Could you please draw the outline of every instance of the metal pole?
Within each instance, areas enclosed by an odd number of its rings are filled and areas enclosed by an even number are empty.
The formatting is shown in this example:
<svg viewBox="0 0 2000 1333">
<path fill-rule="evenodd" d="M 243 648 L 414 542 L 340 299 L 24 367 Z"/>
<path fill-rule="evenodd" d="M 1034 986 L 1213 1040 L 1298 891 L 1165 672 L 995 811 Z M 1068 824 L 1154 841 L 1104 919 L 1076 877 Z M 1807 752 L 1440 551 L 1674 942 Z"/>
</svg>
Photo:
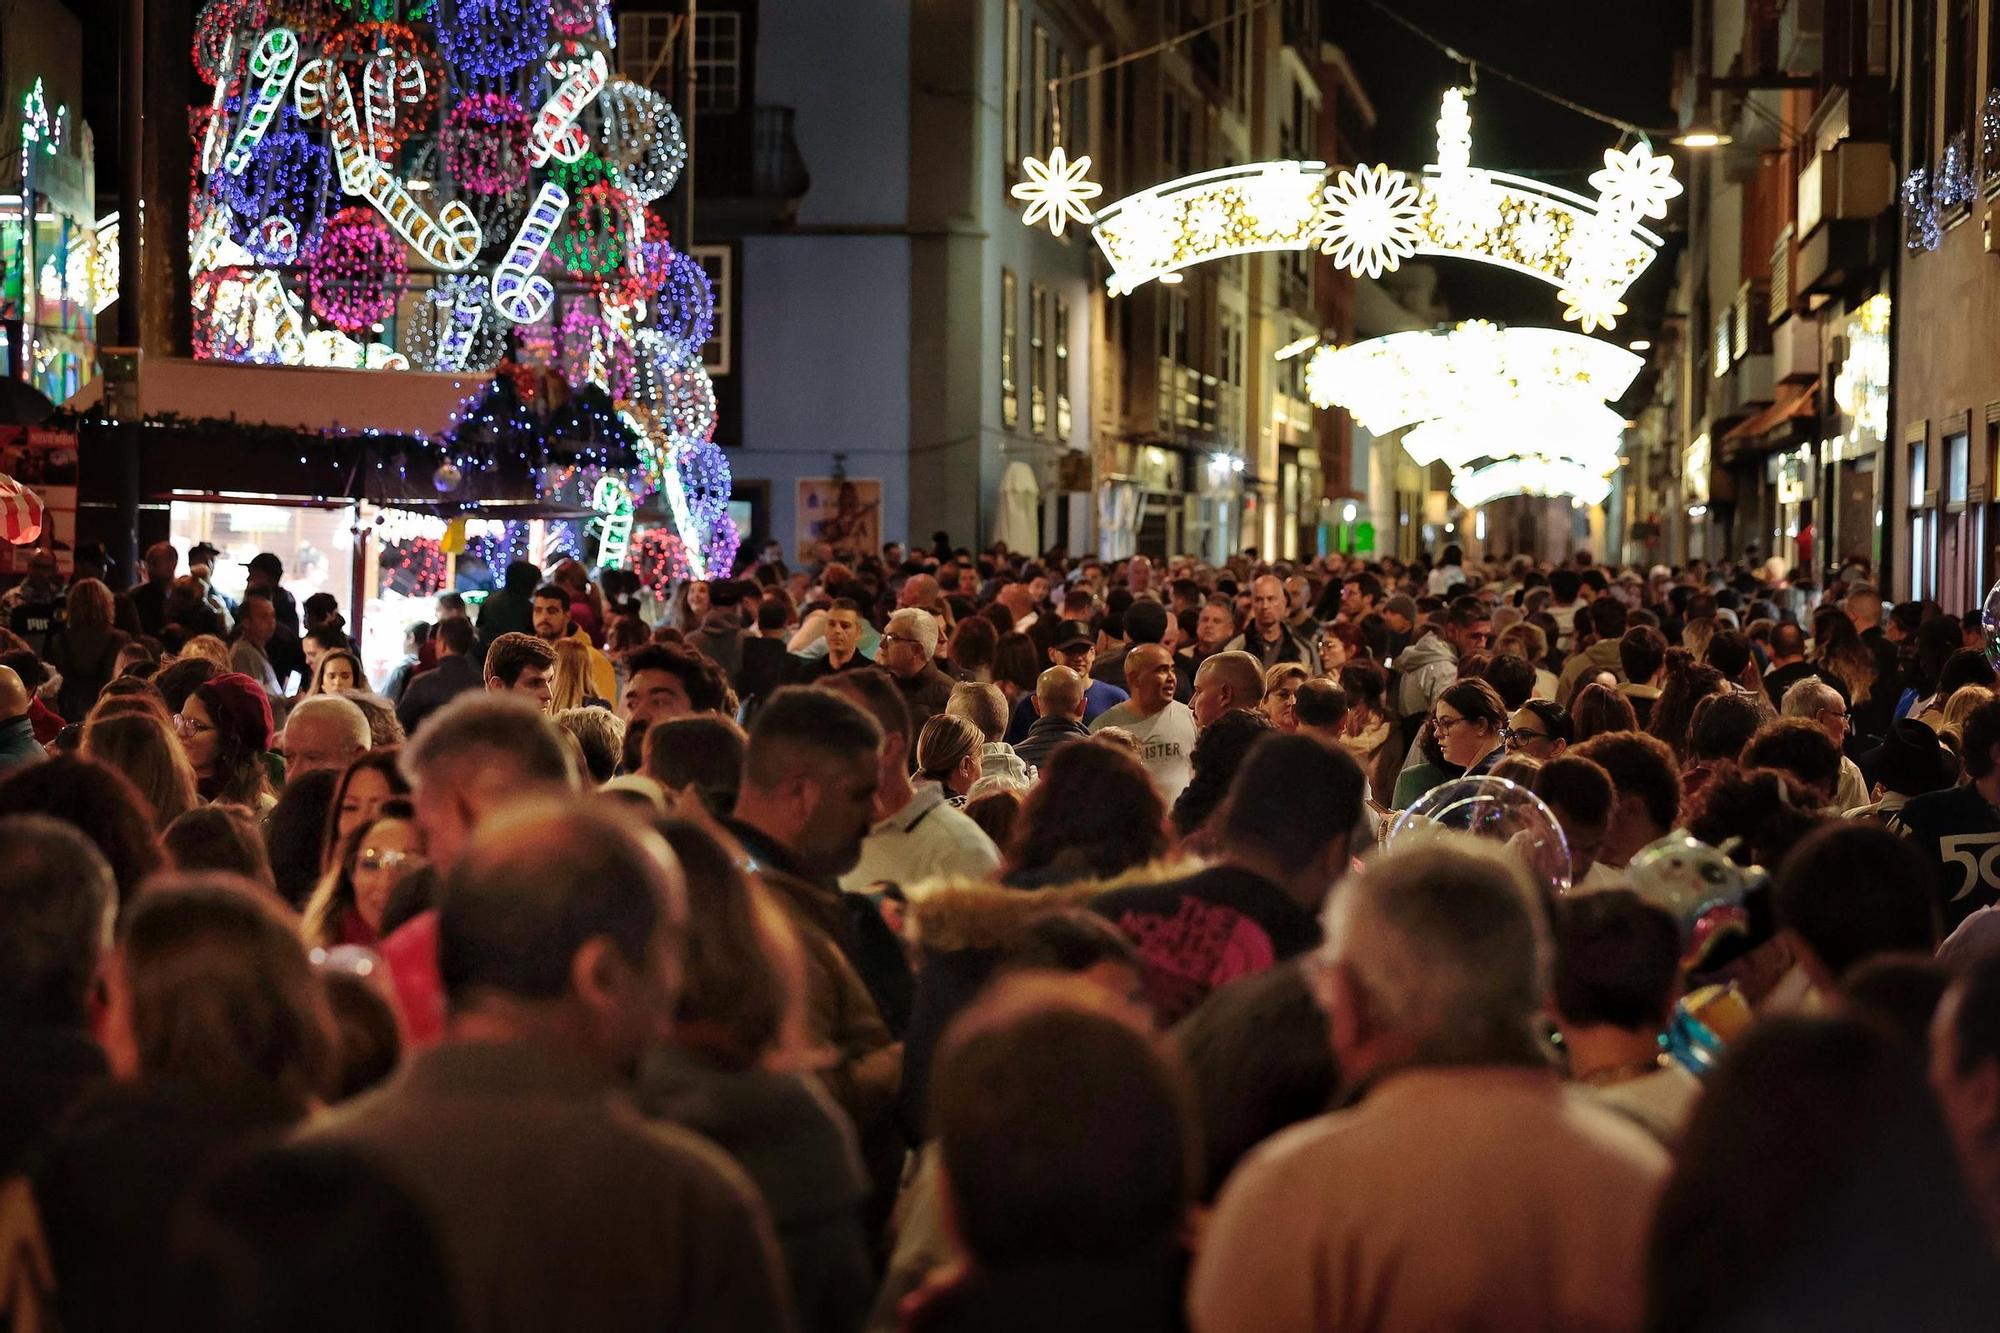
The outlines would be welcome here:
<svg viewBox="0 0 2000 1333">
<path fill-rule="evenodd" d="M 680 250 L 691 254 L 694 239 L 695 223 L 695 166 L 697 114 L 696 106 L 695 33 L 697 0 L 686 0 L 685 21 L 683 38 L 684 66 L 684 88 L 682 121 L 686 155 L 682 179 L 683 205 L 683 219 Z"/>
<path fill-rule="evenodd" d="M 125 31 L 120 45 L 122 73 L 119 254 L 120 278 L 116 325 L 119 345 L 130 353 L 122 368 L 132 377 L 121 395 L 107 394 L 107 404 L 123 400 L 118 409 L 116 464 L 119 470 L 116 514 L 113 529 L 113 569 L 123 569 L 128 585 L 136 575 L 139 550 L 140 462 L 141 458 L 137 376 L 142 324 L 143 263 L 145 127 L 146 0 L 126 0 Z"/>
</svg>

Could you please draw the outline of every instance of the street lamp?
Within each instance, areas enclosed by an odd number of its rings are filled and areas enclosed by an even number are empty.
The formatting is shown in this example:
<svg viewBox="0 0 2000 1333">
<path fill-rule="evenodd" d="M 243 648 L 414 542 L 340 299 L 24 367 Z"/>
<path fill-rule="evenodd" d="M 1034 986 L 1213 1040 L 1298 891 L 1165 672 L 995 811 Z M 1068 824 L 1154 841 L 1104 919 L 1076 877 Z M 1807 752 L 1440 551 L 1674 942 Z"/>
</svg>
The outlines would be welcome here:
<svg viewBox="0 0 2000 1333">
<path fill-rule="evenodd" d="M 1687 127 L 1679 133 L 1671 137 L 1671 142 L 1679 146 L 1699 150 L 1711 149 L 1726 146 L 1733 142 L 1733 136 L 1713 122 L 1706 113 L 1700 115 Z"/>
</svg>

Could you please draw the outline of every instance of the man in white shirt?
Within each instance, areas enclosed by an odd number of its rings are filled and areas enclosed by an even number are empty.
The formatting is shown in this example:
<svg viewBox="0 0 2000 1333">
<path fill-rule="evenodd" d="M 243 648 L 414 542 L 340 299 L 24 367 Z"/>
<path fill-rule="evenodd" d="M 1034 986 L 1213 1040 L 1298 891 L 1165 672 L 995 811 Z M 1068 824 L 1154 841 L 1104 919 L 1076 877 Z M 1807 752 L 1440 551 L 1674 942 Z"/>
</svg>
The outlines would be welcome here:
<svg viewBox="0 0 2000 1333">
<path fill-rule="evenodd" d="M 1838 784 L 1832 808 L 1837 811 L 1853 810 L 1869 803 L 1869 789 L 1857 764 L 1843 752 L 1850 730 L 1849 707 L 1836 690 L 1819 678 L 1810 676 L 1792 683 L 1784 692 L 1781 703 L 1782 716 L 1808 718 L 1827 733 L 1841 753 Z"/>
<path fill-rule="evenodd" d="M 1191 755 L 1198 729 L 1191 708 L 1175 699 L 1177 680 L 1172 654 L 1161 644 L 1141 644 L 1130 649 L 1125 661 L 1126 685 L 1131 695 L 1130 699 L 1103 712 L 1090 724 L 1093 732 L 1112 726 L 1124 728 L 1138 739 L 1140 760 L 1170 807 L 1191 780 Z"/>
<path fill-rule="evenodd" d="M 912 742 L 910 713 L 901 693 L 883 670 L 856 670 L 832 675 L 823 687 L 840 692 L 874 717 L 884 732 L 873 823 L 862 844 L 859 860 L 838 882 L 845 892 L 863 892 L 880 883 L 895 883 L 909 896 L 935 881 L 986 878 L 999 864 L 999 851 L 983 830 L 961 811 L 949 805 L 942 787 L 935 782 L 911 783 L 909 758 Z"/>
</svg>

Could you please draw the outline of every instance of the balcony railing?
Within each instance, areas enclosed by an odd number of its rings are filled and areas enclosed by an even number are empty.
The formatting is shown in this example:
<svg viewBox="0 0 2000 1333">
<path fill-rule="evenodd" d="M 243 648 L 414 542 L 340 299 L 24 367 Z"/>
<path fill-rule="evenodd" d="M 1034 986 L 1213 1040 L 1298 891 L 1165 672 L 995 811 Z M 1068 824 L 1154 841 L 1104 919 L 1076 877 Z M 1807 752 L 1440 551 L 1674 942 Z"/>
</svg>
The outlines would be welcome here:
<svg viewBox="0 0 2000 1333">
<path fill-rule="evenodd" d="M 1768 323 L 1775 325 L 1784 320 L 1790 313 L 1794 240 L 1793 227 L 1788 223 L 1778 234 L 1771 256 L 1771 273 L 1768 306 Z"/>
</svg>

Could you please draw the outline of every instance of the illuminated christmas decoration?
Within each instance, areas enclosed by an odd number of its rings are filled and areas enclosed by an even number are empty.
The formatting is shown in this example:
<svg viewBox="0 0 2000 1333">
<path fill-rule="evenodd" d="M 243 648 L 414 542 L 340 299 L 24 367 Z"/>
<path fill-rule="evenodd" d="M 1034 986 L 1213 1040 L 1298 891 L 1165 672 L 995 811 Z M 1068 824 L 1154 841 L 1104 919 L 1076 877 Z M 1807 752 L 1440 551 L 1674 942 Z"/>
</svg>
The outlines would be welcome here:
<svg viewBox="0 0 2000 1333">
<path fill-rule="evenodd" d="M 1614 327 L 1630 284 L 1652 263 L 1663 241 L 1638 220 L 1658 216 L 1680 191 L 1668 161 L 1643 145 L 1607 153 L 1605 167 L 1592 175 L 1593 199 L 1523 176 L 1474 168 L 1470 161 L 1470 117 L 1463 91 L 1448 92 L 1439 126 L 1439 160 L 1417 178 L 1375 163 L 1328 173 L 1324 162 L 1279 160 L 1204 172 L 1148 188 L 1076 220 L 1087 221 L 1111 268 L 1106 288 L 1116 296 L 1211 259 L 1243 253 L 1301 249 L 1316 245 L 1357 276 L 1380 276 L 1412 256 L 1456 257 L 1492 264 L 1537 279 L 1558 291 L 1568 318 L 1590 330 Z"/>
<path fill-rule="evenodd" d="M 465 73 L 487 79 L 504 78 L 533 63 L 545 47 L 544 36 L 551 15 L 548 0 L 435 0 L 434 24 L 439 50 L 446 61 Z"/>
<path fill-rule="evenodd" d="M 1472 510 L 1507 496 L 1567 496 L 1586 505 L 1600 504 L 1610 495 L 1610 477 L 1572 460 L 1556 457 L 1536 456 L 1504 459 L 1453 477 L 1452 496 L 1463 506 Z"/>
<path fill-rule="evenodd" d="M 1342 348 L 1322 346 L 1309 355 L 1305 373 L 1309 397 L 1317 408 L 1343 407 L 1372 433 L 1383 434 L 1424 421 L 1453 416 L 1479 417 L 1524 400 L 1577 394 L 1599 404 L 1621 398 L 1644 366 L 1643 358 L 1615 344 L 1559 329 L 1504 328 L 1473 320 L 1446 332 L 1408 332 L 1388 335 Z"/>
<path fill-rule="evenodd" d="M 1401 173 L 1376 164 L 1340 173 L 1334 183 L 1324 188 L 1322 217 L 1308 238 L 1318 241 L 1334 262 L 1359 277 L 1375 278 L 1398 267 L 1402 259 L 1415 255 L 1424 241 L 1419 193 Z"/>
<path fill-rule="evenodd" d="M 619 182 L 639 204 L 647 204 L 671 191 L 687 159 L 680 121 L 664 97 L 619 75 L 609 80 L 599 99 L 602 118 L 600 144 L 604 158 L 616 167 Z"/>
<path fill-rule="evenodd" d="M 1604 167 L 1589 176 L 1590 185 L 1599 191 L 1601 215 L 1626 214 L 1635 217 L 1666 218 L 1669 202 L 1683 193 L 1683 186 L 1672 177 L 1672 159 L 1652 154 L 1649 144 L 1639 143 L 1627 152 L 1609 148 L 1604 155 Z"/>
<path fill-rule="evenodd" d="M 616 30 L 603 0 L 206 0 L 195 21 L 194 64 L 211 87 L 189 118 L 196 151 L 188 212 L 195 355 L 260 363 L 495 373 L 511 396 L 454 420 L 445 450 L 412 475 L 453 474 L 465 480 L 442 503 L 480 504 L 473 481 L 483 469 L 533 467 L 536 484 L 564 487 L 564 504 L 587 505 L 604 479 L 624 487 L 632 507 L 658 491 L 672 516 L 684 568 L 707 572 L 733 561 L 737 534 L 728 519 L 729 465 L 714 442 L 717 402 L 700 354 L 714 327 L 714 295 L 701 265 L 676 249 L 646 207 L 675 186 L 688 158 L 679 117 L 660 93 L 612 74 Z M 116 224 L 37 275 L 57 288 L 114 292 Z M 27 141 L 31 153 L 60 140 L 65 113 L 44 108 Z M 555 523 L 551 542 L 579 553 L 588 548 L 581 523 Z"/>
<path fill-rule="evenodd" d="M 545 182 L 496 272 L 493 283 L 493 302 L 496 309 L 518 325 L 536 322 L 546 314 L 555 296 L 550 282 L 536 273 L 570 200 L 561 187 L 552 182 Z"/>
<path fill-rule="evenodd" d="M 618 478 L 606 476 L 597 481 L 591 497 L 591 506 L 599 516 L 589 524 L 598 541 L 597 563 L 599 567 L 623 567 L 630 551 L 633 528 L 633 499 L 630 489 Z"/>
<path fill-rule="evenodd" d="M 576 277 L 603 278 L 614 274 L 624 265 L 630 241 L 629 222 L 636 206 L 628 194 L 608 182 L 601 181 L 583 188 L 577 195 L 549 251 L 549 256 Z"/>
<path fill-rule="evenodd" d="M 528 114 L 518 102 L 502 93 L 483 93 L 461 100 L 448 112 L 439 144 L 447 171 L 462 189 L 481 195 L 504 194 L 524 188 L 530 176 L 527 155 Z"/>
<path fill-rule="evenodd" d="M 1410 429 L 1401 439 L 1404 451 L 1421 466 L 1440 461 L 1457 473 L 1484 459 L 1499 459 L 1548 452 L 1606 473 L 1614 466 L 1623 442 L 1624 418 L 1610 407 L 1576 393 L 1522 399 L 1503 410 L 1482 414 L 1457 414 L 1423 422 Z"/>
<path fill-rule="evenodd" d="M 264 135 L 283 103 L 297 65 L 298 47 L 296 35 L 279 27 L 266 33 L 251 56 L 249 66 L 251 75 L 258 83 L 253 102 L 237 130 L 223 161 L 223 169 L 233 174 L 240 174 L 248 163 L 252 151 Z"/>
<path fill-rule="evenodd" d="M 1063 147 L 1056 145 L 1045 162 L 1029 156 L 1021 164 L 1026 179 L 1012 187 L 1010 194 L 1028 204 L 1022 216 L 1023 224 L 1034 226 L 1046 220 L 1052 234 L 1060 237 L 1070 219 L 1087 226 L 1092 222 L 1088 201 L 1102 195 L 1102 186 L 1087 179 L 1091 159 L 1087 154 L 1070 162 Z"/>
<path fill-rule="evenodd" d="M 576 123 L 583 110 L 602 92 L 608 77 L 608 67 L 602 51 L 591 51 L 587 59 L 567 62 L 553 59 L 549 63 L 550 72 L 562 78 L 540 110 L 530 134 L 530 159 L 535 166 L 542 166 L 553 156 L 564 161 L 573 161 L 589 148 L 589 138 Z"/>
<path fill-rule="evenodd" d="M 1942 227 L 1936 202 L 1932 196 L 1930 171 L 1920 166 L 1910 171 L 1905 177 L 1900 190 L 1906 249 L 1911 252 L 1934 251 L 1942 244 Z"/>
<path fill-rule="evenodd" d="M 309 271 L 309 305 L 315 316 L 350 334 L 383 321 L 395 306 L 394 284 L 406 269 L 401 248 L 385 226 L 368 210 L 352 206 L 335 214 L 321 231 Z"/>
</svg>

